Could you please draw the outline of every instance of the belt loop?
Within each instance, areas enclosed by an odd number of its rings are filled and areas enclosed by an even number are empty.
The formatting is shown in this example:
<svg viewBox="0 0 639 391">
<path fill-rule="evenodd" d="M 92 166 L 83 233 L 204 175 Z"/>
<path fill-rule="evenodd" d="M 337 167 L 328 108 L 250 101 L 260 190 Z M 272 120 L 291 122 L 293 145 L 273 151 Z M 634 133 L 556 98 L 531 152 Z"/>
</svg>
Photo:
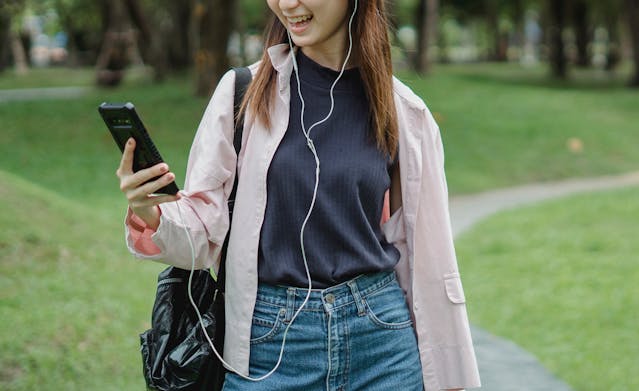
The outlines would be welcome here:
<svg viewBox="0 0 639 391">
<path fill-rule="evenodd" d="M 355 281 L 351 280 L 346 283 L 349 287 L 354 298 L 354 300 L 358 310 L 358 316 L 362 316 L 366 314 L 366 310 L 365 308 L 363 299 L 360 294 L 359 290 Z"/>
<path fill-rule="evenodd" d="M 295 311 L 295 303 L 296 289 L 290 286 L 287 290 L 287 299 L 285 321 L 286 323 L 290 322 L 292 318 Z"/>
</svg>

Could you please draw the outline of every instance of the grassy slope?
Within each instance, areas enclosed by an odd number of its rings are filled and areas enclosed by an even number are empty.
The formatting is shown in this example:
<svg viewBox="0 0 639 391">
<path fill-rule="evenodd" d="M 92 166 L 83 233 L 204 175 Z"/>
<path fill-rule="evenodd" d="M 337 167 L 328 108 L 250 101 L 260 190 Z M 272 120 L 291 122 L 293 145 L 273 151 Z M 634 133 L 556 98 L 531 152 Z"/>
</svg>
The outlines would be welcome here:
<svg viewBox="0 0 639 391">
<path fill-rule="evenodd" d="M 143 388 L 137 334 L 147 328 L 154 291 L 154 284 L 159 265 L 137 263 L 122 246 L 121 220 L 97 215 L 85 206 L 72 203 L 56 194 L 0 171 L 0 197 L 4 201 L 0 219 L 0 333 L 0 388 L 4 390 L 84 390 L 88 389 L 117 390 Z"/>
<path fill-rule="evenodd" d="M 87 203 L 113 206 L 113 201 L 121 198 L 114 173 L 121 156 L 96 110 L 102 101 L 133 101 L 157 144 L 165 160 L 170 163 L 177 176 L 177 183 L 182 185 L 189 148 L 207 100 L 193 98 L 188 84 L 181 82 L 170 82 L 163 85 L 151 86 L 142 83 L 116 90 L 101 90 L 81 99 L 54 101 L 13 102 L 0 105 L 0 116 L 3 130 L 0 134 L 0 168 L 14 173 L 70 198 Z"/>
<path fill-rule="evenodd" d="M 639 230 L 636 219 L 639 214 L 638 188 L 582 195 L 500 214 L 480 224 L 457 241 L 457 248 L 469 304 L 470 317 L 472 321 L 496 334 L 509 338 L 538 356 L 546 367 L 571 384 L 576 391 L 639 390 L 639 379 L 636 375 L 639 353 L 639 337 L 637 333 L 639 300 L 639 270 L 636 263 L 639 250 Z"/>
</svg>

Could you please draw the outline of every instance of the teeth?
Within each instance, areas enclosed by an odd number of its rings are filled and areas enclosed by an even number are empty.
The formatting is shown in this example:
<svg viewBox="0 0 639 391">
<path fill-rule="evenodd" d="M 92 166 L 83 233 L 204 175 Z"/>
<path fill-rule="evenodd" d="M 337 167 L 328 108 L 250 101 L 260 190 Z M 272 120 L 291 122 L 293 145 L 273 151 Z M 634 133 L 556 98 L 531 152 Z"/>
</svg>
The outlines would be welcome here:
<svg viewBox="0 0 639 391">
<path fill-rule="evenodd" d="M 311 19 L 312 16 L 308 15 L 304 15 L 306 16 L 302 16 L 293 18 L 289 18 L 289 21 L 292 23 L 298 23 L 303 22 L 307 20 Z"/>
</svg>

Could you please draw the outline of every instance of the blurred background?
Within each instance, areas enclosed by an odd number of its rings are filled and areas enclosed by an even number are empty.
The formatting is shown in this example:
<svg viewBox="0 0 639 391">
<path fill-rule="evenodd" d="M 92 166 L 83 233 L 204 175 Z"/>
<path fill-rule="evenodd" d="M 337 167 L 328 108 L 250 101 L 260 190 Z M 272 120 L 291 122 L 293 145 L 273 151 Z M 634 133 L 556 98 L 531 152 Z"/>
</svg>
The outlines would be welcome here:
<svg viewBox="0 0 639 391">
<path fill-rule="evenodd" d="M 137 335 L 149 327 L 156 278 L 163 265 L 134 260 L 124 248 L 123 221 L 126 205 L 114 174 L 120 155 L 97 113 L 97 106 L 104 101 L 133 101 L 181 187 L 189 148 L 207 101 L 221 75 L 231 67 L 254 63 L 262 54 L 262 30 L 270 15 L 265 0 L 0 0 L 0 373 L 1 390 L 144 390 Z M 639 168 L 639 0 L 389 0 L 395 74 L 425 100 L 440 125 L 446 152 L 446 169 L 451 197 L 471 197 L 481 192 L 527 184 L 636 172 Z M 639 390 L 639 310 L 638 228 L 639 200 L 636 187 L 570 196 L 496 214 L 455 238 L 472 324 L 513 342 L 532 353 L 549 372 L 576 390 Z"/>
</svg>

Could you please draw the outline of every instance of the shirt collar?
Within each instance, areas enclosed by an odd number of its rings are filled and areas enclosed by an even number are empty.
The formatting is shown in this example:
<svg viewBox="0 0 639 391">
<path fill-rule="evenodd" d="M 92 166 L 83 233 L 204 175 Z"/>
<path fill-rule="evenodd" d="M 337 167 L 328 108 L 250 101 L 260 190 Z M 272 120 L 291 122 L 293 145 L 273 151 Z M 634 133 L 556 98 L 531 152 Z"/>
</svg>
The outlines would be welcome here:
<svg viewBox="0 0 639 391">
<path fill-rule="evenodd" d="M 272 46 L 267 50 L 272 64 L 274 68 L 278 73 L 278 86 L 280 91 L 282 91 L 290 86 L 290 79 L 293 69 L 293 63 L 292 58 L 290 55 L 290 49 L 289 45 L 284 43 L 285 44 L 279 44 Z"/>
</svg>

